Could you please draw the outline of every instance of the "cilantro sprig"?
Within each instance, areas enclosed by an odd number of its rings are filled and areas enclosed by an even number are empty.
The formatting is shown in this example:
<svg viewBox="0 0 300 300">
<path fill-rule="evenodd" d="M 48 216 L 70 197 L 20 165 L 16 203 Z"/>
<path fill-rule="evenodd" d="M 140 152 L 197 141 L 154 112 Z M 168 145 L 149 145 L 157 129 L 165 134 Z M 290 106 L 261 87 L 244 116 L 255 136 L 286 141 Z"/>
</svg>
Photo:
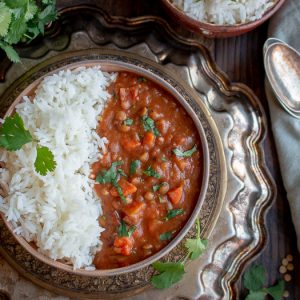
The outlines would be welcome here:
<svg viewBox="0 0 300 300">
<path fill-rule="evenodd" d="M 0 48 L 5 51 L 6 54 L 9 59 L 14 62 L 19 62 L 20 58 L 17 52 L 16 52 L 12 46 L 20 42 L 29 42 L 34 39 L 39 35 L 44 33 L 44 28 L 46 24 L 56 19 L 57 15 L 55 4 L 56 0 L 44 0 L 40 1 L 28 0 L 6 0 L 0 2 Z"/>
<path fill-rule="evenodd" d="M 159 273 L 156 275 L 152 276 L 151 280 L 151 284 L 156 288 L 161 289 L 168 288 L 174 284 L 180 281 L 185 273 L 185 269 L 184 269 L 186 261 L 189 259 L 193 260 L 198 258 L 202 254 L 205 249 L 207 245 L 207 241 L 201 239 L 200 234 L 200 223 L 198 218 L 196 224 L 197 235 L 196 238 L 187 239 L 185 246 L 187 253 L 183 260 L 176 262 L 161 262 L 159 261 L 152 264 L 153 268 Z"/>
<path fill-rule="evenodd" d="M 119 227 L 118 228 L 118 235 L 121 237 L 130 237 L 136 229 L 136 226 L 128 227 L 127 227 L 126 223 L 122 220 L 121 219 L 121 223 Z"/>
<path fill-rule="evenodd" d="M 263 300 L 268 294 L 274 298 L 272 299 L 278 300 L 282 299 L 284 291 L 284 280 L 279 280 L 277 284 L 273 286 L 266 288 L 264 287 L 265 279 L 265 268 L 261 265 L 255 265 L 245 272 L 243 279 L 244 286 L 249 290 L 249 293 L 245 299 L 246 300 Z"/>
<path fill-rule="evenodd" d="M 32 136 L 28 130 L 24 127 L 24 123 L 22 119 L 18 113 L 14 113 L 14 115 L 5 118 L 4 122 L 0 130 L 0 147 L 5 149 L 9 151 L 16 151 L 21 149 L 23 145 L 32 142 L 39 142 L 34 140 Z M 56 162 L 55 162 L 53 153 L 51 152 L 49 148 L 44 146 L 42 147 L 37 144 L 36 150 L 37 154 L 36 159 L 34 163 L 35 169 L 40 175 L 44 176 L 50 171 L 54 171 L 56 167 Z"/>
<path fill-rule="evenodd" d="M 122 165 L 124 161 L 117 161 L 112 163 L 111 167 L 107 170 L 101 170 L 98 174 L 95 181 L 101 184 L 105 184 L 109 183 L 113 185 L 116 189 L 119 195 L 125 204 L 127 203 L 126 197 L 125 197 L 121 188 L 118 183 L 119 177 L 121 175 L 126 177 L 126 175 L 122 169 L 115 167 Z"/>
<path fill-rule="evenodd" d="M 197 148 L 195 144 L 191 149 L 188 150 L 183 152 L 183 151 L 177 148 L 175 148 L 171 151 L 178 157 L 188 157 L 193 156 L 191 155 L 197 151 Z"/>
</svg>

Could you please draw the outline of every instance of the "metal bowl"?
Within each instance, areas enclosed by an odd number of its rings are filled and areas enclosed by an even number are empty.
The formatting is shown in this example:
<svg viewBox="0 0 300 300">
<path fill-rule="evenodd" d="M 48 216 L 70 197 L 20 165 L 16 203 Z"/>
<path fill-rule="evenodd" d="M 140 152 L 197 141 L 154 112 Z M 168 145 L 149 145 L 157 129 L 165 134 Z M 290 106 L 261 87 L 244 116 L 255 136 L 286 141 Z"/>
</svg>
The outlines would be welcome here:
<svg viewBox="0 0 300 300">
<path fill-rule="evenodd" d="M 175 98 L 184 108 L 189 115 L 193 120 L 198 131 L 202 147 L 203 167 L 201 187 L 199 196 L 193 212 L 184 226 L 171 242 L 158 252 L 148 258 L 129 266 L 115 269 L 95 270 L 74 269 L 70 266 L 60 261 L 53 260 L 38 252 L 36 248 L 29 243 L 22 237 L 13 232 L 13 225 L 2 216 L 6 225 L 20 245 L 23 247 L 33 256 L 44 263 L 58 269 L 78 275 L 95 276 L 110 276 L 133 272 L 145 267 L 158 260 L 168 253 L 182 240 L 194 223 L 200 212 L 201 207 L 204 201 L 208 185 L 209 171 L 209 151 L 205 133 L 198 117 L 188 102 L 187 97 L 194 98 L 193 93 L 185 88 L 185 98 L 178 90 L 179 84 L 175 79 L 175 75 L 165 71 L 163 67 L 144 58 L 134 56 L 134 64 L 132 55 L 119 51 L 108 50 L 105 57 L 105 51 L 101 50 L 101 58 L 97 56 L 98 49 L 88 51 L 95 54 L 92 58 L 90 54 L 88 61 L 83 54 L 80 61 L 72 62 L 72 54 L 76 57 L 80 56 L 80 53 L 85 54 L 88 52 L 77 51 L 73 53 L 69 53 L 67 58 L 62 55 L 60 60 L 56 61 L 58 68 L 52 68 L 51 71 L 47 70 L 48 61 L 46 61 L 37 66 L 34 70 L 29 71 L 24 75 L 27 79 L 28 84 L 26 88 L 20 90 L 16 98 L 7 111 L 5 116 L 10 115 L 14 110 L 16 104 L 22 101 L 22 97 L 35 90 L 44 77 L 63 69 L 72 69 L 81 66 L 92 66 L 99 65 L 103 71 L 117 72 L 120 71 L 129 71 L 145 77 L 159 85 Z M 18 83 L 19 79 L 6 92 L 4 96 L 10 94 L 13 90 L 18 89 Z"/>
<path fill-rule="evenodd" d="M 236 36 L 241 35 L 250 31 L 254 29 L 263 23 L 271 17 L 283 4 L 286 0 L 278 0 L 271 8 L 266 11 L 260 19 L 246 23 L 239 24 L 233 25 L 219 25 L 211 23 L 201 22 L 189 16 L 183 11 L 170 2 L 170 0 L 160 0 L 167 13 L 178 23 L 182 24 L 192 31 L 200 33 L 206 37 L 215 38 L 223 38 Z"/>
</svg>

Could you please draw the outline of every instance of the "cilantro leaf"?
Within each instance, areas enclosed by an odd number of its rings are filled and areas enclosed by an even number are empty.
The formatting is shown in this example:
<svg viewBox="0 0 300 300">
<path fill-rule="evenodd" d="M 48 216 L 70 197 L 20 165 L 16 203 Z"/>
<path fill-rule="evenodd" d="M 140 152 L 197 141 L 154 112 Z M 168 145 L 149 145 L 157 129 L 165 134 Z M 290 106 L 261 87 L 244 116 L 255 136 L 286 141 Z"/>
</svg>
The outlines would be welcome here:
<svg viewBox="0 0 300 300">
<path fill-rule="evenodd" d="M 177 148 L 175 148 L 171 151 L 178 157 L 188 157 L 193 156 L 191 155 L 197 151 L 197 148 L 195 144 L 191 149 L 183 152 L 183 151 Z"/>
<path fill-rule="evenodd" d="M 246 300 L 264 300 L 266 295 L 268 294 L 262 291 L 253 291 L 255 292 L 250 292 L 245 299 Z"/>
<path fill-rule="evenodd" d="M 37 146 L 37 156 L 34 165 L 37 172 L 43 176 L 45 176 L 46 175 L 48 171 L 54 171 L 56 166 L 56 162 L 55 162 L 53 153 L 52 153 L 48 147 L 42 146 L 44 147 Z"/>
<path fill-rule="evenodd" d="M 153 192 L 157 192 L 160 188 L 161 186 L 162 188 L 162 186 L 167 184 L 167 182 L 162 182 L 162 183 L 155 185 L 152 187 Z"/>
<path fill-rule="evenodd" d="M 170 240 L 172 238 L 173 232 L 166 232 L 161 234 L 160 235 L 160 240 L 163 241 Z"/>
<path fill-rule="evenodd" d="M 159 289 L 168 288 L 181 280 L 185 272 L 184 268 L 184 264 L 181 262 L 174 263 L 172 262 L 156 262 L 152 264 L 153 268 L 159 272 L 161 274 L 157 275 L 156 275 L 151 278 L 151 284 L 155 287 Z"/>
<path fill-rule="evenodd" d="M 134 175 L 135 174 L 137 169 L 141 164 L 140 160 L 135 160 L 131 162 L 130 167 L 130 175 Z"/>
<path fill-rule="evenodd" d="M 280 300 L 282 299 L 285 287 L 284 282 L 283 280 L 280 280 L 277 285 L 271 286 L 273 287 L 265 288 L 264 291 L 265 291 L 269 294 L 276 300 Z"/>
<path fill-rule="evenodd" d="M 133 124 L 133 120 L 129 118 L 128 118 L 124 120 L 123 123 L 123 124 L 127 126 L 131 126 Z"/>
<path fill-rule="evenodd" d="M 147 166 L 149 167 L 147 169 L 143 171 L 144 174 L 150 177 L 154 177 L 158 179 L 162 178 L 161 177 L 161 175 L 156 172 L 151 166 Z"/>
<path fill-rule="evenodd" d="M 160 134 L 158 130 L 155 126 L 155 123 L 153 119 L 146 115 L 147 116 L 143 116 L 142 119 L 143 124 L 145 132 L 146 131 L 152 131 L 155 136 L 159 136 Z"/>
<path fill-rule="evenodd" d="M 5 51 L 5 52 L 7 56 L 12 62 L 16 63 L 20 62 L 20 58 L 18 54 L 13 48 L 13 47 L 8 44 L 4 42 L 1 42 L 0 40 L 0 48 Z"/>
<path fill-rule="evenodd" d="M 258 291 L 262 289 L 265 281 L 265 271 L 263 267 L 264 266 L 259 265 L 257 266 L 253 266 L 246 272 L 245 273 L 243 279 L 244 286 L 249 290 L 252 291 Z"/>
<path fill-rule="evenodd" d="M 96 178 L 96 182 L 103 184 L 110 183 L 112 183 L 112 181 L 116 180 L 118 176 L 118 174 L 116 170 L 116 167 L 123 164 L 123 162 L 121 161 L 115 161 L 117 162 L 113 162 L 111 166 L 107 171 L 103 170 L 101 170 L 98 174 Z"/>
<path fill-rule="evenodd" d="M 164 220 L 169 220 L 179 215 L 185 214 L 183 213 L 185 212 L 184 209 L 180 208 L 181 209 L 174 209 L 168 210 L 166 217 L 165 216 Z"/>
<path fill-rule="evenodd" d="M 17 112 L 11 117 L 6 117 L 4 122 L 1 128 L 0 129 L 0 147 L 2 147 L 10 151 L 15 151 L 20 149 L 23 145 L 32 141 L 32 137 L 29 131 L 24 128 L 24 124 L 22 119 Z"/>
<path fill-rule="evenodd" d="M 13 16 L 13 18 L 9 27 L 9 28 L 8 32 L 4 39 L 8 44 L 15 44 L 19 42 L 21 40 L 27 29 L 27 25 L 25 20 L 25 16 L 23 14 L 19 17 Z"/>
<path fill-rule="evenodd" d="M 200 223 L 198 218 L 196 222 L 197 234 L 197 238 L 189 239 L 186 240 L 185 245 L 188 251 L 188 255 L 191 260 L 195 260 L 196 259 L 203 253 L 207 246 L 207 240 L 202 240 L 200 237 Z"/>
<path fill-rule="evenodd" d="M 11 15 L 12 15 L 10 10 L 5 4 L 5 3 L 0 2 L 0 36 L 2 36 L 2 37 L 6 35 L 8 31 L 9 26 L 11 21 Z"/>
<path fill-rule="evenodd" d="M 136 228 L 137 227 L 133 226 L 129 228 L 127 227 L 125 222 L 122 220 L 121 219 L 121 223 L 118 229 L 118 235 L 121 237 L 130 237 L 132 234 L 136 229 Z"/>
<path fill-rule="evenodd" d="M 27 0 L 6 0 L 4 1 L 8 7 L 13 9 L 16 8 L 25 7 L 27 4 Z"/>
</svg>

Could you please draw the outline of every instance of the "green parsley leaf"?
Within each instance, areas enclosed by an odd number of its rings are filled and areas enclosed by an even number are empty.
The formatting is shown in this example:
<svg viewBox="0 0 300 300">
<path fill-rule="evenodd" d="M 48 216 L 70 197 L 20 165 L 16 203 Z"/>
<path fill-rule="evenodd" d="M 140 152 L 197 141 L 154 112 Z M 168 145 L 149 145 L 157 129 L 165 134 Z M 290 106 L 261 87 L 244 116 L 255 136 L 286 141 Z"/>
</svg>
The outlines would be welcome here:
<svg viewBox="0 0 300 300">
<path fill-rule="evenodd" d="M 133 120 L 128 118 L 129 119 L 125 119 L 123 122 L 123 124 L 127 126 L 131 126 L 133 124 Z"/>
<path fill-rule="evenodd" d="M 146 82 L 147 80 L 147 79 L 143 77 L 139 77 L 138 79 L 138 83 Z"/>
<path fill-rule="evenodd" d="M 130 237 L 136 229 L 136 228 L 137 227 L 133 226 L 129 228 L 127 227 L 126 223 L 122 220 L 120 225 L 118 229 L 118 235 L 121 237 Z"/>
<path fill-rule="evenodd" d="M 179 215 L 185 214 L 183 213 L 185 212 L 184 209 L 180 208 L 181 209 L 174 209 L 168 210 L 166 217 L 165 216 L 164 220 L 169 220 Z"/>
<path fill-rule="evenodd" d="M 117 161 L 113 163 L 112 163 L 111 167 L 106 171 L 105 170 L 101 170 L 98 174 L 95 181 L 102 184 L 111 183 L 115 180 L 117 180 L 118 174 L 117 170 L 116 172 L 116 167 L 121 165 L 124 163 L 121 161 Z"/>
<path fill-rule="evenodd" d="M 0 36 L 2 36 L 2 37 L 6 35 L 8 31 L 9 26 L 11 21 L 11 16 L 12 14 L 10 10 L 5 4 L 5 3 L 0 2 Z"/>
<path fill-rule="evenodd" d="M 130 167 L 130 175 L 134 175 L 136 172 L 137 168 L 139 168 L 141 164 L 140 160 L 135 160 L 131 162 Z"/>
<path fill-rule="evenodd" d="M 167 182 L 162 182 L 162 183 L 155 185 L 152 187 L 153 192 L 157 192 L 160 188 L 161 186 L 162 188 L 162 186 L 167 184 Z"/>
<path fill-rule="evenodd" d="M 173 232 L 166 232 L 161 234 L 160 235 L 160 240 L 163 241 L 170 240 L 172 238 Z"/>
<path fill-rule="evenodd" d="M 268 294 L 262 291 L 256 291 L 254 292 L 250 292 L 245 299 L 246 300 L 264 300 L 266 295 Z"/>
<path fill-rule="evenodd" d="M 188 157 L 193 156 L 191 155 L 197 151 L 197 148 L 195 144 L 192 149 L 191 147 L 191 149 L 184 152 L 181 152 L 183 151 L 177 148 L 175 148 L 171 151 L 178 157 Z"/>
<path fill-rule="evenodd" d="M 186 247 L 188 251 L 188 255 L 191 260 L 195 260 L 196 259 L 203 253 L 207 246 L 207 240 L 202 240 L 200 236 L 200 224 L 199 219 L 197 219 L 196 224 L 197 233 L 197 237 L 192 239 L 187 239 L 185 243 L 185 247 Z"/>
<path fill-rule="evenodd" d="M 1 128 L 0 129 L 0 147 L 4 148 L 10 151 L 15 151 L 20 149 L 23 145 L 32 141 L 32 137 L 29 131 L 24 128 L 24 124 L 22 119 L 17 112 L 14 115 L 10 117 L 6 117 L 4 122 Z"/>
<path fill-rule="evenodd" d="M 48 147 L 42 146 L 44 147 L 37 146 L 37 156 L 34 165 L 37 172 L 43 176 L 45 176 L 46 175 L 48 171 L 54 171 L 56 166 L 56 162 L 55 162 L 53 153 L 52 153 Z"/>
<path fill-rule="evenodd" d="M 249 290 L 252 291 L 258 291 L 262 289 L 265 281 L 265 271 L 263 266 L 259 265 L 255 266 L 253 266 L 246 272 L 245 273 L 243 279 L 244 286 Z"/>
<path fill-rule="evenodd" d="M 145 132 L 146 131 L 152 131 L 155 136 L 159 136 L 160 134 L 158 130 L 155 126 L 154 120 L 148 116 L 143 116 L 142 119 L 143 124 Z"/>
<path fill-rule="evenodd" d="M 8 44 L 4 42 L 1 42 L 0 40 L 0 48 L 5 51 L 5 52 L 7 56 L 12 62 L 16 63 L 20 62 L 20 58 L 18 54 L 13 48 L 13 47 Z"/>
<path fill-rule="evenodd" d="M 280 280 L 277 285 L 271 286 L 273 287 L 265 288 L 264 291 L 265 291 L 270 295 L 276 300 L 280 300 L 282 299 L 285 288 L 285 285 L 283 280 Z"/>
<path fill-rule="evenodd" d="M 162 178 L 161 177 L 161 175 L 156 172 L 151 166 L 147 166 L 149 167 L 144 171 L 143 172 L 144 174 L 150 177 L 154 177 L 158 179 Z"/>
<path fill-rule="evenodd" d="M 184 268 L 184 264 L 181 262 L 174 263 L 172 262 L 156 262 L 151 265 L 155 268 L 153 269 L 157 270 L 160 274 L 156 275 L 151 278 L 151 284 L 156 288 L 161 289 L 168 288 L 181 280 L 185 272 Z"/>
</svg>

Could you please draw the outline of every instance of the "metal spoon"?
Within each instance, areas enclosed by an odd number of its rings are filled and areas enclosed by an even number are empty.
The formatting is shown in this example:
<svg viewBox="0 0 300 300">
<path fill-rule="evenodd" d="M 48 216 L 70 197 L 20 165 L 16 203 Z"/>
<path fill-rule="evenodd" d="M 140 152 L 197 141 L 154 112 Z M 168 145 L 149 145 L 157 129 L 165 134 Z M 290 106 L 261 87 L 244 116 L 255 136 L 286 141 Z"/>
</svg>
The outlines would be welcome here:
<svg viewBox="0 0 300 300">
<path fill-rule="evenodd" d="M 300 54 L 296 50 L 279 39 L 272 38 L 267 40 L 264 46 L 264 63 L 267 76 L 271 86 L 278 100 L 282 106 L 288 113 L 297 118 L 300 118 Z"/>
</svg>

